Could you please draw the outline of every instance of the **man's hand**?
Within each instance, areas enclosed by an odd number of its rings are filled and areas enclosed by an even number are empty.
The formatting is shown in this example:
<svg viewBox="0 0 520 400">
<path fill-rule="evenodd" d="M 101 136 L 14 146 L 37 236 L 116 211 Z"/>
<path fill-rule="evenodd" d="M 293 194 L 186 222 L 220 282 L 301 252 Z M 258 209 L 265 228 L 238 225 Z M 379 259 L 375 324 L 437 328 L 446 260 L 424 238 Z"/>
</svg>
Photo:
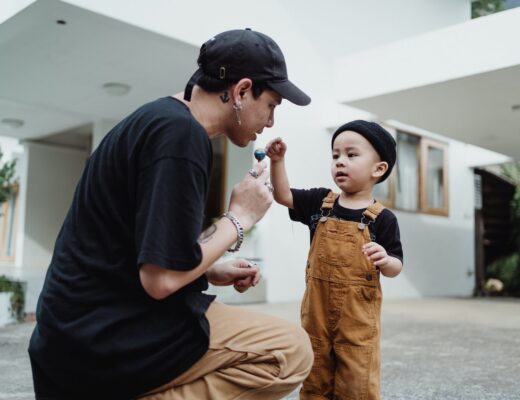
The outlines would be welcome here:
<svg viewBox="0 0 520 400">
<path fill-rule="evenodd" d="M 258 267 L 251 264 L 245 260 L 240 259 L 238 260 L 234 260 L 214 265 L 206 271 L 206 277 L 210 283 L 216 286 L 226 286 L 233 285 L 236 290 L 241 293 L 245 292 L 249 287 L 257 285 L 260 280 L 261 275 Z"/>
<path fill-rule="evenodd" d="M 229 209 L 239 220 L 242 224 L 246 232 L 250 229 L 265 215 L 273 200 L 272 194 L 266 185 L 266 181 L 269 179 L 269 174 L 266 170 L 266 163 L 263 161 L 254 164 L 251 170 L 246 174 L 241 182 L 234 186 L 230 200 Z"/>
</svg>

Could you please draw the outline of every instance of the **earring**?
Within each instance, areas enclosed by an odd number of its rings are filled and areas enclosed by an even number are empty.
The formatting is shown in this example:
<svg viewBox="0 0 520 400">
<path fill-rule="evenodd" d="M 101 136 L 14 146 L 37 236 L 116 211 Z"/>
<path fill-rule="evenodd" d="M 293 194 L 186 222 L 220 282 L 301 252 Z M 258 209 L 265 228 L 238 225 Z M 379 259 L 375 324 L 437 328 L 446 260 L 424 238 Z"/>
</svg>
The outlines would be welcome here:
<svg viewBox="0 0 520 400">
<path fill-rule="evenodd" d="M 240 102 L 238 102 L 233 105 L 233 108 L 235 111 L 236 116 L 237 120 L 237 124 L 240 125 L 241 125 L 240 111 L 242 110 L 242 106 Z"/>
</svg>

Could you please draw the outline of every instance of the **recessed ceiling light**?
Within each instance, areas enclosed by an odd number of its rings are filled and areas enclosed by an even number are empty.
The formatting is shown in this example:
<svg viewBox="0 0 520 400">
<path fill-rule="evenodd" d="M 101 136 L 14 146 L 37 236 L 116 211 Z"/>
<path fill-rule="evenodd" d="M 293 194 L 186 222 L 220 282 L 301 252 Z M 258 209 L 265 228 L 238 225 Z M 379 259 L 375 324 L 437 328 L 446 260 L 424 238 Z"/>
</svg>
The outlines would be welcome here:
<svg viewBox="0 0 520 400">
<path fill-rule="evenodd" d="M 516 111 L 520 110 L 520 104 L 515 104 L 510 108 L 514 111 Z"/>
<path fill-rule="evenodd" d="M 0 120 L 1 125 L 5 128 L 11 129 L 11 130 L 20 128 L 24 125 L 24 121 L 20 119 L 12 118 L 2 118 L 4 119 Z"/>
<path fill-rule="evenodd" d="M 109 83 L 105 83 L 102 87 L 106 93 L 112 96 L 122 96 L 126 94 L 130 91 L 131 87 L 130 85 L 122 83 L 110 82 Z"/>
</svg>

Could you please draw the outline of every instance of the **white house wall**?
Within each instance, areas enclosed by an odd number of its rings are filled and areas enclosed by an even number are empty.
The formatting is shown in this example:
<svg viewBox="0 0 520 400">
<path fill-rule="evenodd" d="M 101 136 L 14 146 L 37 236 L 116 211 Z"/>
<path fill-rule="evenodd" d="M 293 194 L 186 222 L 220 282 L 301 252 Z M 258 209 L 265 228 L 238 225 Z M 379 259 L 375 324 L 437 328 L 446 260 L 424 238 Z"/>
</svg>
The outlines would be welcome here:
<svg viewBox="0 0 520 400">
<path fill-rule="evenodd" d="M 399 220 L 405 257 L 405 268 L 399 278 L 382 278 L 385 297 L 460 296 L 471 296 L 474 286 L 474 196 L 472 163 L 480 159 L 494 164 L 508 159 L 504 156 L 456 141 L 401 125 L 411 131 L 433 139 L 443 139 L 448 145 L 449 195 L 449 217 L 404 212 L 394 210 Z M 290 222 L 286 208 L 274 204 L 260 226 L 258 234 L 261 238 L 261 253 L 264 260 L 264 272 L 268 278 L 268 300 L 273 301 L 288 301 L 300 298 L 304 289 L 304 272 L 309 243 L 308 229 L 303 224 Z M 292 127 L 284 138 L 288 144 L 287 169 L 292 187 L 303 188 L 323 186 L 336 189 L 330 176 L 330 132 L 316 126 L 316 133 L 307 137 L 298 136 L 298 127 Z"/>
<path fill-rule="evenodd" d="M 285 38 L 297 38 L 294 44 L 303 41 L 313 43 L 325 56 L 335 57 L 384 43 L 451 25 L 470 19 L 471 11 L 469 0 L 366 0 L 362 2 L 355 0 L 328 0 L 320 5 L 312 0 L 265 0 L 261 4 L 250 1 L 236 0 L 225 0 L 217 2 L 198 0 L 187 2 L 179 0 L 144 0 L 132 2 L 131 8 L 126 0 L 67 0 L 67 2 L 120 20 L 194 44 L 199 45 L 211 35 L 224 30 L 248 26 L 258 30 L 268 32 L 280 42 L 285 42 Z"/>
<path fill-rule="evenodd" d="M 520 159 L 518 119 L 519 112 L 517 83 L 520 79 L 520 46 L 517 38 L 520 34 L 520 8 L 515 8 L 402 40 L 342 57 L 336 62 L 335 77 L 337 98 L 340 102 L 375 113 L 380 119 L 393 119 L 443 134 L 452 138 L 496 151 Z"/>
<path fill-rule="evenodd" d="M 103 140 L 106 135 L 119 121 L 108 120 L 98 120 L 93 123 L 92 128 L 92 135 L 91 152 L 94 152 L 98 145 Z"/>
<path fill-rule="evenodd" d="M 400 224 L 403 247 L 405 255 L 404 269 L 401 275 L 394 279 L 382 278 L 385 297 L 434 296 L 472 296 L 475 281 L 474 272 L 475 268 L 474 245 L 474 200 L 473 171 L 468 166 L 464 155 L 466 144 L 449 140 L 448 145 L 449 197 L 449 217 L 395 211 Z"/>
<path fill-rule="evenodd" d="M 330 162 L 329 150 L 330 146 L 330 136 L 323 126 L 319 118 L 320 112 L 319 103 L 324 100 L 314 98 L 312 104 L 303 111 L 299 107 L 285 105 L 286 109 L 282 106 L 275 117 L 275 126 L 272 133 L 266 130 L 259 141 L 263 143 L 272 138 L 278 136 L 282 137 L 287 144 L 286 165 L 291 186 L 304 188 L 327 185 L 330 180 L 329 168 Z M 268 279 L 267 296 L 269 301 L 287 301 L 301 298 L 304 287 L 304 280 L 305 262 L 309 241 L 307 229 L 302 225 L 291 222 L 285 208 L 275 204 L 270 210 L 259 228 L 260 244 L 261 253 L 264 260 L 265 273 Z"/>
<path fill-rule="evenodd" d="M 441 29 L 410 37 L 391 43 L 344 56 L 337 60 L 335 70 L 336 94 L 343 103 L 351 101 L 422 86 L 518 65 L 520 64 L 520 53 L 517 39 L 518 25 L 520 17 L 520 7 Z"/>
<path fill-rule="evenodd" d="M 321 49 L 317 37 L 320 26 L 331 23 L 326 16 L 315 18 L 315 26 L 311 26 L 297 15 L 303 11 L 290 9 L 303 6 L 310 15 L 315 11 L 310 4 L 320 8 L 320 16 L 327 5 L 308 2 L 266 0 L 258 4 L 235 0 L 216 2 L 151 0 L 131 3 L 125 0 L 71 0 L 67 2 L 198 46 L 213 34 L 227 29 L 249 27 L 268 33 L 279 43 L 285 53 L 291 79 L 314 98 L 310 106 L 301 108 L 284 102 L 276 111 L 274 128 L 266 130 L 251 147 L 263 147 L 272 138 L 280 136 L 288 143 L 287 168 L 292 187 L 307 188 L 321 186 L 334 187 L 329 173 L 331 128 L 354 118 L 368 118 L 368 113 L 337 105 L 338 98 L 352 91 L 361 96 L 364 89 L 368 94 L 375 89 L 354 84 L 372 65 L 359 65 L 357 75 L 347 77 L 349 84 L 342 84 L 339 93 L 334 71 L 334 60 L 331 52 Z M 405 269 L 401 276 L 383 281 L 385 297 L 412 297 L 432 295 L 470 295 L 474 284 L 473 217 L 473 176 L 466 156 L 467 145 L 446 139 L 449 143 L 450 216 L 442 217 L 395 211 L 400 222 L 405 255 Z M 336 35 L 329 34 L 319 39 L 337 44 L 339 54 L 350 49 L 376 46 L 386 42 L 388 29 L 392 28 L 392 40 L 447 26 L 470 18 L 469 0 L 431 0 L 366 2 L 363 17 L 358 16 L 361 2 L 336 0 L 330 3 L 330 12 L 344 15 Z M 62 157 L 68 166 L 55 164 L 53 150 L 30 144 L 31 160 L 29 171 L 27 212 L 25 227 L 27 243 L 24 249 L 24 265 L 46 264 L 52 252 L 51 244 L 69 206 L 73 188 L 83 166 L 79 154 Z M 305 262 L 309 245 L 308 229 L 301 224 L 290 222 L 285 208 L 274 204 L 251 238 L 262 261 L 263 272 L 268 282 L 267 299 L 273 302 L 300 299 L 303 292 Z M 253 163 L 250 153 L 230 146 L 227 169 L 227 194 Z M 58 174 L 64 173 L 65 189 L 59 181 L 42 184 L 47 178 L 37 169 L 47 165 Z M 366 32 L 378 32 L 378 39 L 358 29 L 353 32 L 348 29 L 357 20 L 366 20 Z M 69 192 L 56 204 L 51 191 Z M 386 29 L 378 30 L 378 22 L 384 25 L 389 19 L 393 23 Z M 38 230 L 37 223 L 46 224 L 45 233 Z M 370 61 L 384 65 L 385 58 Z M 46 234 L 50 237 L 44 240 L 34 240 Z M 52 206 L 60 209 L 50 212 L 46 209 Z M 349 41 L 356 41 L 356 46 L 348 47 Z M 170 94 L 170 88 L 165 88 L 165 95 Z"/>
<path fill-rule="evenodd" d="M 77 150 L 34 143 L 25 143 L 24 157 L 28 160 L 26 180 L 22 186 L 26 189 L 22 193 L 25 198 L 25 211 L 24 224 L 22 228 L 24 240 L 20 261 L 23 265 L 24 272 L 22 276 L 25 276 L 31 285 L 40 283 L 44 273 L 47 268 L 51 258 L 56 238 L 72 200 L 74 190 L 84 167 L 87 156 L 86 152 Z M 26 309 L 34 312 L 38 290 L 28 289 L 31 297 L 27 299 Z M 33 282 L 32 277 L 37 277 L 38 281 Z"/>
<path fill-rule="evenodd" d="M 62 224 L 72 200 L 74 190 L 84 167 L 87 156 L 85 151 L 33 143 L 27 143 L 25 153 L 29 160 L 26 189 L 26 214 L 24 230 L 25 240 L 23 255 L 23 264 L 32 268 L 46 268 L 52 254 L 57 233 Z"/>
</svg>

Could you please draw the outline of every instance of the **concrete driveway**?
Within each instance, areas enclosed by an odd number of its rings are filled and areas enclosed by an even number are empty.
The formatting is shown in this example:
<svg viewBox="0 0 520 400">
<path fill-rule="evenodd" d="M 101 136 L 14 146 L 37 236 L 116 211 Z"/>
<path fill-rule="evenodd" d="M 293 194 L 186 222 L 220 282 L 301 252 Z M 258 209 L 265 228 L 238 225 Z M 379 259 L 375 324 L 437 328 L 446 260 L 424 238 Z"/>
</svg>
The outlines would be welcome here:
<svg viewBox="0 0 520 400">
<path fill-rule="evenodd" d="M 492 299 L 439 299 L 384 300 L 383 310 L 382 365 L 382 400 L 520 400 L 520 300 Z M 0 400 L 7 399 L 13 400 L 33 398 L 30 368 L 26 350 L 33 324 L 26 323 L 18 325 L 0 328 Z M 298 323 L 299 303 L 257 304 L 242 306 L 254 310 L 260 310 Z M 294 394 L 288 398 L 296 399 L 298 395 Z"/>
</svg>

